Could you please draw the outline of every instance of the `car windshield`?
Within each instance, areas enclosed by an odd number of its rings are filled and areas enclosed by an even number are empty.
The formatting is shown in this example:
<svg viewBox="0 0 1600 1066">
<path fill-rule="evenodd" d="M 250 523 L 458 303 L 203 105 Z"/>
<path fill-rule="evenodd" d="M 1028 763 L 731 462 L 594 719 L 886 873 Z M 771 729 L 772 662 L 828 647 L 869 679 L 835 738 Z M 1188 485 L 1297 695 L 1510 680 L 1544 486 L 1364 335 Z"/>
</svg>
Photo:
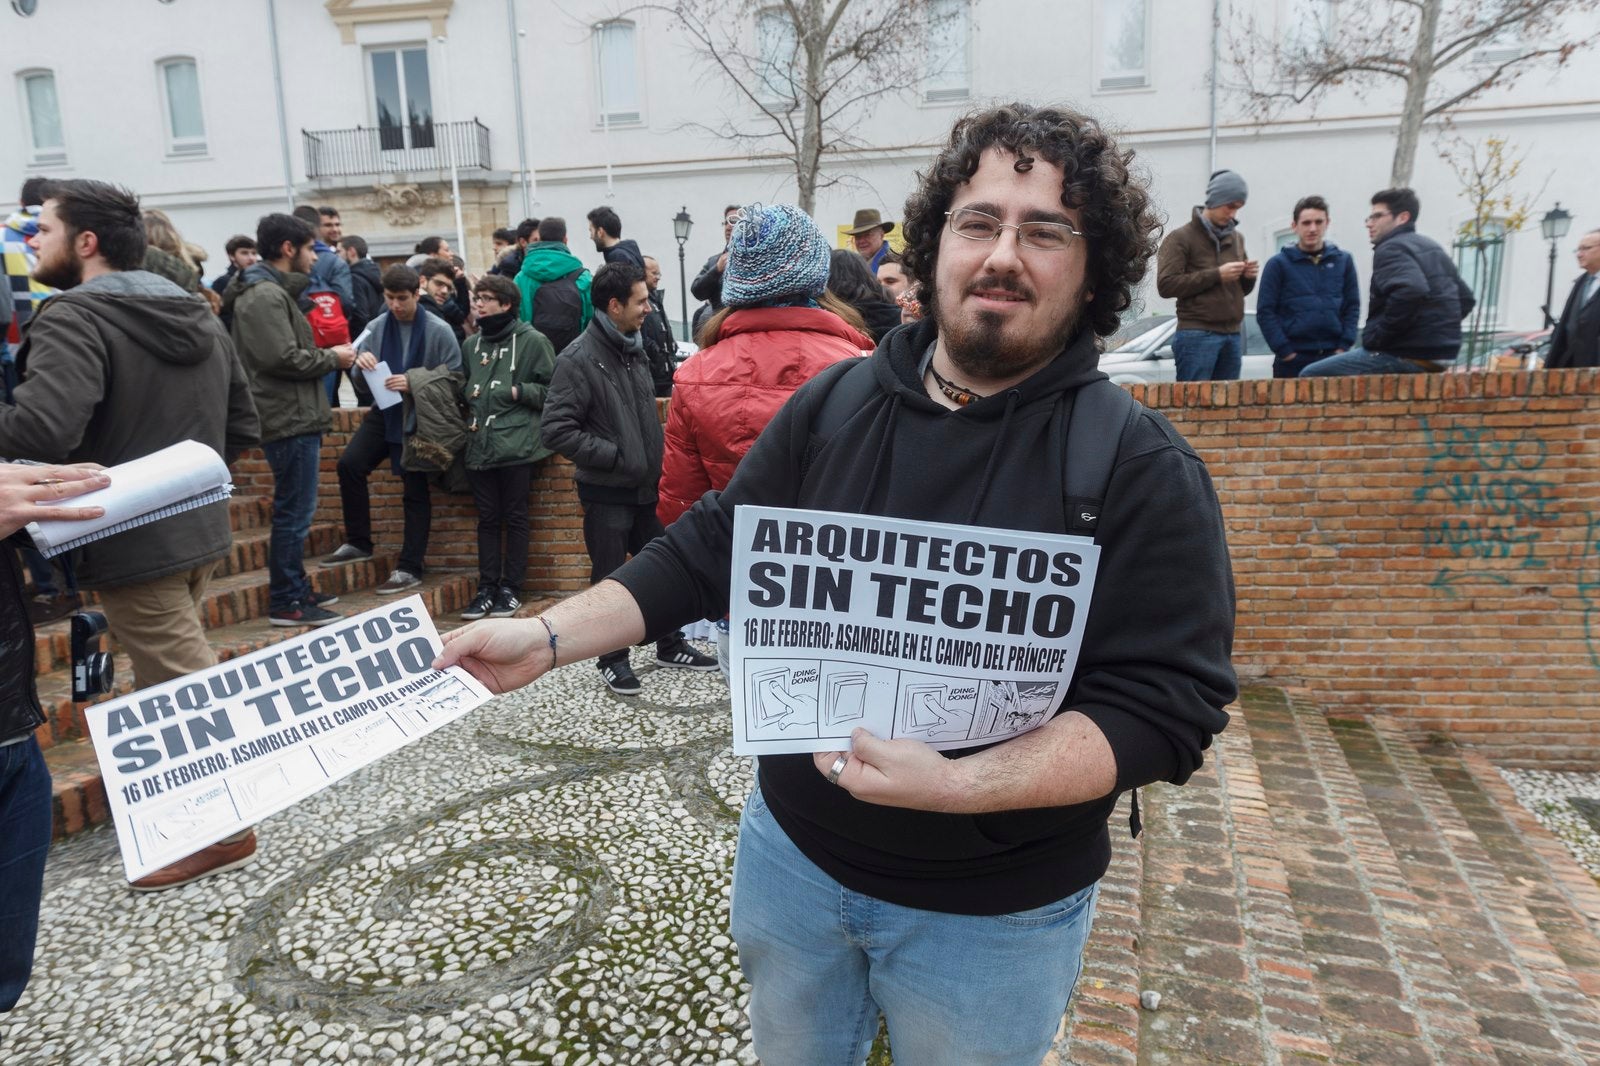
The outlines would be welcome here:
<svg viewBox="0 0 1600 1066">
<path fill-rule="evenodd" d="M 1123 324 L 1105 343 L 1105 351 L 1113 351 L 1129 345 L 1152 330 L 1172 320 L 1174 315 L 1153 315 Z"/>
</svg>

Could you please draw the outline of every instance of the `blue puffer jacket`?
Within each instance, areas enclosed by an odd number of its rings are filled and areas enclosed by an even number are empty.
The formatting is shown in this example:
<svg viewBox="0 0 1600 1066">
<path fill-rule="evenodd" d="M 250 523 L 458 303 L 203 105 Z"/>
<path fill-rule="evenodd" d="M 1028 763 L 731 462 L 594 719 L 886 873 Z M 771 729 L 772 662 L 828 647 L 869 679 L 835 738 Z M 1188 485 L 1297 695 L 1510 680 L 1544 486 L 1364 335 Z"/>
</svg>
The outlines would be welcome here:
<svg viewBox="0 0 1600 1066">
<path fill-rule="evenodd" d="M 1360 311 L 1360 291 L 1353 257 L 1329 242 L 1316 257 L 1293 244 L 1282 249 L 1264 265 L 1257 298 L 1257 322 L 1274 353 L 1280 358 L 1296 352 L 1354 348 Z"/>
</svg>

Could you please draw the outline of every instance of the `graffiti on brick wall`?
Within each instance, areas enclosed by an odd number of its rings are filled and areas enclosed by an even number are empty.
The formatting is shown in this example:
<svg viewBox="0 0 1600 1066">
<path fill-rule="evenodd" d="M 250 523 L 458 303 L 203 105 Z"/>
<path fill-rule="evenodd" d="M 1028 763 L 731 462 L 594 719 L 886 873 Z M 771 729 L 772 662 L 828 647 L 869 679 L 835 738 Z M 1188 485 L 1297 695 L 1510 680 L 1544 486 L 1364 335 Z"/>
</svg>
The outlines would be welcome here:
<svg viewBox="0 0 1600 1066">
<path fill-rule="evenodd" d="M 1577 590 L 1582 606 L 1585 637 L 1591 665 L 1600 670 L 1600 517 L 1591 511 L 1587 513 L 1584 542 L 1580 547 Z"/>
<path fill-rule="evenodd" d="M 1448 504 L 1451 512 L 1431 519 L 1425 531 L 1425 544 L 1447 548 L 1449 555 L 1430 585 L 1455 597 L 1454 584 L 1480 579 L 1510 585 L 1505 560 L 1515 568 L 1544 569 L 1548 564 L 1537 551 L 1547 529 L 1557 522 L 1555 485 L 1541 475 L 1549 449 L 1543 438 L 1531 433 L 1511 439 L 1498 439 L 1490 427 L 1452 426 L 1436 429 L 1425 416 L 1420 421 L 1429 450 L 1421 485 L 1413 492 L 1416 502 L 1434 501 Z"/>
</svg>

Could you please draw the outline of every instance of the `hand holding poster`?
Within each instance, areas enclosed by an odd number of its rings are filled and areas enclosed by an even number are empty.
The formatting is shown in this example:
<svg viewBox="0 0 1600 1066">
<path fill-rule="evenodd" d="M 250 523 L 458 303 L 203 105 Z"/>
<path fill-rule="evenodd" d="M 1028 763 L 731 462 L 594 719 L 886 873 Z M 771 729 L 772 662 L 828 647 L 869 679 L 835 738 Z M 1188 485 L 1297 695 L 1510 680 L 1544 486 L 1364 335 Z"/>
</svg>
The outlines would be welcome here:
<svg viewBox="0 0 1600 1066">
<path fill-rule="evenodd" d="M 491 694 L 461 668 L 431 669 L 442 643 L 420 596 L 412 596 L 207 669 L 85 710 L 130 882 L 249 826 L 456 719 L 491 698 Z"/>
<path fill-rule="evenodd" d="M 1042 725 L 1060 708 L 1076 664 L 1096 576 L 1099 548 L 1088 538 L 777 508 L 739 507 L 735 519 L 730 621 L 730 670 L 735 754 L 774 754 L 847 749 L 852 729 L 862 726 L 881 738 L 914 738 L 941 750 L 995 743 Z"/>
</svg>

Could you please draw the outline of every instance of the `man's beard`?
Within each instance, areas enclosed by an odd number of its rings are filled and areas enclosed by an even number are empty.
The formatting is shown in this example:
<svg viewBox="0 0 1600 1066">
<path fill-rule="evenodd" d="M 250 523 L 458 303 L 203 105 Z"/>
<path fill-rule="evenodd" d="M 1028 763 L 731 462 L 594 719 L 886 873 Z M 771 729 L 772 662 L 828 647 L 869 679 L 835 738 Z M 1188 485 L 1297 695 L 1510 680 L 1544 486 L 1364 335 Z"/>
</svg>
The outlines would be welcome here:
<svg viewBox="0 0 1600 1066">
<path fill-rule="evenodd" d="M 42 258 L 36 261 L 32 277 L 41 284 L 59 290 L 72 289 L 82 283 L 83 277 L 82 262 L 73 256 L 65 255 L 47 262 Z"/>
<path fill-rule="evenodd" d="M 941 301 L 937 310 L 938 335 L 954 368 L 972 380 L 994 380 L 1008 378 L 1043 366 L 1063 350 L 1082 324 L 1087 283 L 1080 287 L 1065 321 L 1056 329 L 1022 338 L 1008 338 L 1003 332 L 1007 316 L 981 310 L 968 321 L 963 321 L 959 299 L 954 306 Z M 1030 297 L 1016 282 L 1001 279 L 978 279 L 961 298 L 976 289 L 1001 289 Z"/>
</svg>

